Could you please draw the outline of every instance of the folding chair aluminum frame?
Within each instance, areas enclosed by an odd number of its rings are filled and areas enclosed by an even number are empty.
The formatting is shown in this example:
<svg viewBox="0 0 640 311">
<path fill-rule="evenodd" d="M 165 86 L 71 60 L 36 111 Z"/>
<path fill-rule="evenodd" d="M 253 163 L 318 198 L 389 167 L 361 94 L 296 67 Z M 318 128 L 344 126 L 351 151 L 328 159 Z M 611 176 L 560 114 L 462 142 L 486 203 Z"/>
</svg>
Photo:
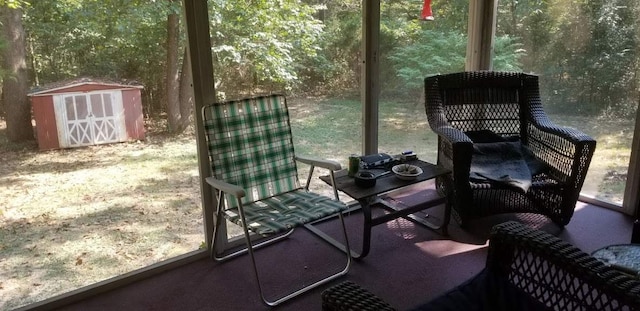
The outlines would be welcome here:
<svg viewBox="0 0 640 311">
<path fill-rule="evenodd" d="M 345 253 L 347 258 L 346 265 L 339 271 L 321 279 L 311 284 L 295 290 L 276 299 L 267 299 L 261 282 L 254 251 L 259 248 L 278 242 L 290 236 L 296 227 L 277 233 L 266 240 L 254 243 L 249 232 L 253 232 L 247 224 L 245 209 L 246 202 L 243 203 L 243 199 L 247 194 L 244 188 L 213 177 L 207 177 L 206 182 L 216 190 L 217 204 L 214 216 L 215 228 L 212 236 L 211 257 L 217 261 L 224 261 L 248 253 L 250 258 L 261 299 L 269 306 L 275 306 L 329 282 L 347 273 L 352 261 L 350 254 L 347 234 L 342 213 L 338 213 L 345 241 L 344 248 L 337 245 L 333 239 L 308 223 L 300 224 L 314 234 Z M 222 222 L 226 215 L 225 194 L 235 197 L 239 221 L 244 233 L 246 246 L 239 250 L 223 255 L 219 255 L 218 243 Z M 334 171 L 342 168 L 338 162 L 295 156 L 293 160 L 310 165 L 309 174 L 305 185 L 292 191 L 304 191 L 308 194 L 310 182 L 316 166 L 328 170 L 332 181 L 334 200 L 339 201 L 337 190 L 335 186 Z M 205 106 L 203 112 L 203 118 L 206 119 Z M 249 203 L 254 203 L 261 200 L 257 200 Z"/>
</svg>

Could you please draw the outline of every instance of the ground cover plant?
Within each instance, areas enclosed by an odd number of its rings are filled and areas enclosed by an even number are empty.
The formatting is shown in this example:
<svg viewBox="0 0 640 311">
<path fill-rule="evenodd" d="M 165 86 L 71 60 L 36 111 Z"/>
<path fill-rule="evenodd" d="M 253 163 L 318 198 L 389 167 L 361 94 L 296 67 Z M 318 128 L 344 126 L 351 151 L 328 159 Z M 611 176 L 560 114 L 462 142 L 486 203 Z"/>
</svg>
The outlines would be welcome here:
<svg viewBox="0 0 640 311">
<path fill-rule="evenodd" d="M 195 140 L 193 130 L 177 135 L 167 135 L 161 122 L 147 123 L 147 139 L 143 141 L 62 150 L 38 151 L 35 143 L 9 144 L 4 135 L 4 122 L 0 123 L 0 309 L 11 309 L 47 298 L 167 259 L 200 248 L 204 239 Z M 345 165 L 349 154 L 359 152 L 361 144 L 360 101 L 356 99 L 290 98 L 289 103 L 297 153 L 336 160 Z M 556 115 L 552 118 L 585 130 L 598 140 L 598 152 L 604 155 L 592 163 L 585 188 L 593 188 L 605 198 L 619 199 L 629 155 L 633 121 L 599 119 Z M 423 159 L 434 162 L 436 137 L 430 132 L 421 104 L 390 101 L 382 101 L 380 116 L 380 151 L 391 153 L 412 149 Z M 325 185 L 316 180 L 312 189 L 326 189 Z M 301 175 L 307 168 L 300 166 Z"/>
</svg>

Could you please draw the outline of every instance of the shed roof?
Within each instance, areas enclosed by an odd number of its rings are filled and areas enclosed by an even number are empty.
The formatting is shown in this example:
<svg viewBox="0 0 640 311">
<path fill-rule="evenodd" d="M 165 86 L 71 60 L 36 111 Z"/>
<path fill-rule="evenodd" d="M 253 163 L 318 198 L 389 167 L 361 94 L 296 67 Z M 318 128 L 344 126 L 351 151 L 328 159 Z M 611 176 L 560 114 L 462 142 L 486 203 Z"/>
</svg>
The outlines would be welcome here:
<svg viewBox="0 0 640 311">
<path fill-rule="evenodd" d="M 38 96 L 47 95 L 50 93 L 59 93 L 65 89 L 76 88 L 74 87 L 85 85 L 103 85 L 112 89 L 116 88 L 119 89 L 143 89 L 142 85 L 136 81 L 124 80 L 117 82 L 103 79 L 89 78 L 84 77 L 75 79 L 55 82 L 35 87 L 28 93 L 28 96 Z"/>
</svg>

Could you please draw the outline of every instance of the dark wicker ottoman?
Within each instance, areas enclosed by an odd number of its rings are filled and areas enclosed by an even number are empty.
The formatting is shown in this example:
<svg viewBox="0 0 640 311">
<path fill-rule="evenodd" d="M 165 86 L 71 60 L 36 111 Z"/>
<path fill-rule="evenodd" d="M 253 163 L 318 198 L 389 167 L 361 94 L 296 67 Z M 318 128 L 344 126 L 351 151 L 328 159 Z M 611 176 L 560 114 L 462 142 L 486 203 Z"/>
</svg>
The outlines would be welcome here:
<svg viewBox="0 0 640 311">
<path fill-rule="evenodd" d="M 393 311 L 395 309 L 378 297 L 354 283 L 350 281 L 345 281 L 326 290 L 322 293 L 322 310 L 327 311 L 346 311 L 350 310 L 377 311 Z"/>
<path fill-rule="evenodd" d="M 516 222 L 507 222 L 496 226 L 492 229 L 489 246 L 486 267 L 477 275 L 444 294 L 422 304 L 418 304 L 413 310 L 446 311 L 490 311 L 574 310 L 640 311 L 640 280 L 606 265 L 602 262 L 564 241 L 545 232 L 533 229 Z M 323 310 L 394 310 L 394 308 L 366 290 L 351 282 L 346 282 L 327 289 L 322 295 Z"/>
</svg>

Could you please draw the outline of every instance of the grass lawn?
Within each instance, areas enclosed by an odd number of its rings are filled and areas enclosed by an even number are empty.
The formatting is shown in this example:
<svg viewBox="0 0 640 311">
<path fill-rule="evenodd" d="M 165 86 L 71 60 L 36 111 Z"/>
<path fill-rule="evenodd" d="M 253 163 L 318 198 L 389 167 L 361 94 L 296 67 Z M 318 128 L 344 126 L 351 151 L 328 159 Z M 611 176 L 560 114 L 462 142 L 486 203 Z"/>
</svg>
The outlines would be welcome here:
<svg viewBox="0 0 640 311">
<path fill-rule="evenodd" d="M 203 242 L 203 225 L 194 133 L 190 132 L 177 136 L 168 136 L 162 132 L 163 124 L 147 123 L 147 139 L 143 141 L 39 152 L 35 143 L 17 145 L 6 142 L 4 122 L 0 121 L 0 254 L 0 310 L 10 309 L 44 299 L 170 258 L 198 248 Z M 349 154 L 360 153 L 362 139 L 359 101 L 317 98 L 289 99 L 295 143 L 298 153 L 336 160 L 345 165 Z M 598 160 L 593 161 L 585 188 L 601 193 L 601 197 L 615 201 L 621 197 L 629 154 L 633 121 L 613 121 L 555 116 L 565 124 L 582 129 L 598 140 Z M 421 104 L 382 101 L 380 115 L 379 152 L 396 153 L 406 150 L 415 150 L 423 160 L 434 161 L 436 137 L 430 132 Z M 312 189 L 327 188 L 316 180 Z M 300 167 L 301 175 L 305 173 L 306 167 Z"/>
</svg>

